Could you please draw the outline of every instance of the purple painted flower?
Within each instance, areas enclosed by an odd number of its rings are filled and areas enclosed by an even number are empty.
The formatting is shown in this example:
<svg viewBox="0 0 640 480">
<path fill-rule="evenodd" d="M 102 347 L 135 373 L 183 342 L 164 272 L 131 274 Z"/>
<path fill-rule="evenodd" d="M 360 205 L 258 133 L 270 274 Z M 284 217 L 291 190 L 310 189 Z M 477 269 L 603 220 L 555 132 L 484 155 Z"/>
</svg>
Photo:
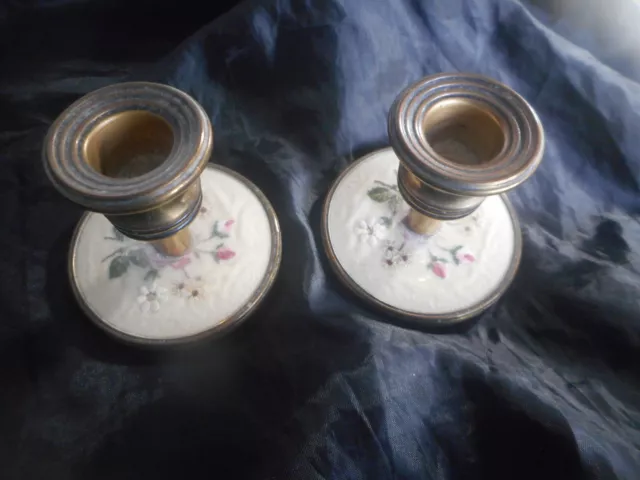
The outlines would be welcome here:
<svg viewBox="0 0 640 480">
<path fill-rule="evenodd" d="M 151 264 L 155 269 L 159 270 L 165 267 L 170 266 L 175 269 L 182 269 L 191 262 L 190 254 L 186 254 L 180 257 L 175 257 L 163 255 L 154 248 L 150 248 L 148 252 L 149 260 Z"/>
<path fill-rule="evenodd" d="M 176 260 L 176 261 L 170 264 L 172 268 L 177 269 L 182 269 L 187 265 L 191 263 L 191 259 L 188 255 L 184 255 Z"/>
</svg>

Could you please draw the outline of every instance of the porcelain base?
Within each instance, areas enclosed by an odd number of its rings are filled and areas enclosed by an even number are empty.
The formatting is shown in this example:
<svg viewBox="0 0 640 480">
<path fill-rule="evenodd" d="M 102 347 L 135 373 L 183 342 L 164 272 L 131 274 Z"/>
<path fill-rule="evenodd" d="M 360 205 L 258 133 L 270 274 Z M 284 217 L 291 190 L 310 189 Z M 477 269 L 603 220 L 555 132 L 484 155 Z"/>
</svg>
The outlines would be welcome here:
<svg viewBox="0 0 640 480">
<path fill-rule="evenodd" d="M 416 234 L 407 227 L 406 219 L 410 209 L 399 193 L 397 183 L 399 160 L 390 147 L 361 158 L 348 167 L 334 184 L 326 200 L 323 216 L 323 239 L 331 265 L 345 285 L 363 299 L 393 315 L 425 325 L 452 324 L 476 316 L 494 303 L 510 284 L 517 270 L 521 252 L 521 234 L 516 214 L 505 196 L 489 196 L 473 214 L 458 220 L 444 222 L 432 236 Z"/>
<path fill-rule="evenodd" d="M 245 178 L 223 167 L 211 164 L 200 177 L 204 197 L 199 213 L 190 226 L 191 246 L 185 255 L 178 257 L 163 256 L 150 244 L 129 239 L 118 232 L 102 214 L 87 213 L 77 226 L 70 252 L 70 274 L 73 290 L 82 308 L 97 325 L 116 337 L 127 342 L 147 345 L 181 343 L 220 334 L 239 324 L 255 309 L 273 284 L 281 260 L 281 234 L 275 213 L 265 196 Z"/>
</svg>

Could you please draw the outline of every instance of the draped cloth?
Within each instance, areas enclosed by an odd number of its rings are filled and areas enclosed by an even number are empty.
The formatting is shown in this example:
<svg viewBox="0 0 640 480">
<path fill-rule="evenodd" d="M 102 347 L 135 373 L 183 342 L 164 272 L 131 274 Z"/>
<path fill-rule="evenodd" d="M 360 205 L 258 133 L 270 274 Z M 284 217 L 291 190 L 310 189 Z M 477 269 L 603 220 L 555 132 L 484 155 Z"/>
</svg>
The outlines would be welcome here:
<svg viewBox="0 0 640 480">
<path fill-rule="evenodd" d="M 39 1 L 0 7 L 2 69 L 0 80 L 1 287 L 0 292 L 0 477 L 10 479 L 232 478 L 237 479 L 640 479 L 640 299 L 640 195 L 640 64 L 634 48 L 640 8 L 635 2 L 520 2 L 513 0 L 270 0 L 245 2 L 216 18 L 223 9 L 185 1 L 161 2 Z M 76 98 L 102 86 L 129 79 L 166 82 L 191 94 L 208 111 L 216 132 L 213 160 L 252 179 L 273 203 L 282 227 L 284 254 L 279 278 L 266 303 L 239 330 L 220 340 L 171 351 L 149 352 L 117 344 L 92 325 L 74 301 L 67 278 L 66 259 L 71 233 L 82 212 L 55 191 L 43 172 L 40 149 L 49 124 Z M 515 89 L 536 108 L 546 131 L 546 155 L 536 175 L 509 195 L 523 224 L 523 256 L 519 273 L 505 296 L 465 331 L 437 335 L 399 325 L 351 295 L 331 272 L 320 239 L 320 213 L 326 193 L 339 172 L 359 156 L 387 144 L 387 111 L 400 90 L 423 76 L 447 70 L 489 75 Z"/>
</svg>

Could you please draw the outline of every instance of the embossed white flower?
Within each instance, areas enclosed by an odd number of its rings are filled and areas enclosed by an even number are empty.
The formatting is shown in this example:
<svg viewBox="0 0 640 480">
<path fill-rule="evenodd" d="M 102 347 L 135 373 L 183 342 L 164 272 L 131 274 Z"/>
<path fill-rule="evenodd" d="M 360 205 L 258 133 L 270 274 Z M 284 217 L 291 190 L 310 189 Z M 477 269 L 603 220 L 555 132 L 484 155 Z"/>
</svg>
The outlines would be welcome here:
<svg viewBox="0 0 640 480">
<path fill-rule="evenodd" d="M 140 289 L 140 294 L 137 298 L 137 301 L 142 312 L 147 313 L 151 312 L 154 313 L 160 310 L 160 304 L 168 298 L 168 293 L 166 289 L 154 283 L 148 286 L 142 286 Z"/>
<path fill-rule="evenodd" d="M 356 226 L 356 231 L 359 241 L 366 242 L 370 245 L 373 246 L 377 245 L 379 241 L 385 238 L 387 233 L 387 228 L 385 224 L 379 220 L 373 219 L 368 222 L 362 219 Z"/>
</svg>

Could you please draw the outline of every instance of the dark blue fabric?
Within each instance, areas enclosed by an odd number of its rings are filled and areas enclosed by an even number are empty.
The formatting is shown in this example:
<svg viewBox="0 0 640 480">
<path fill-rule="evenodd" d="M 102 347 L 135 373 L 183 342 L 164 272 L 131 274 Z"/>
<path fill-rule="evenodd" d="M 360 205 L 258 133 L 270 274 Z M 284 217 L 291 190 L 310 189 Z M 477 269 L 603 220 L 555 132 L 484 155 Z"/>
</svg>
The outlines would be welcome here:
<svg viewBox="0 0 640 480">
<path fill-rule="evenodd" d="M 245 3 L 207 25 L 212 12 L 185 1 L 164 8 L 158 24 L 144 15 L 153 4 L 140 1 L 132 22 L 132 1 L 107 10 L 104 3 L 53 2 L 5 7 L 0 151 L 1 299 L 0 344 L 0 477 L 14 479 L 242 478 L 351 479 L 640 479 L 640 276 L 640 73 L 639 6 L 632 1 L 523 3 L 510 0 L 265 0 Z M 273 202 L 283 228 L 284 256 L 278 283 L 265 306 L 231 337 L 182 350 L 151 354 L 120 346 L 96 331 L 75 305 L 67 284 L 65 264 L 70 233 L 81 212 L 61 199 L 44 177 L 38 152 L 47 127 L 70 101 L 97 87 L 130 78 L 167 82 L 193 95 L 211 115 L 216 134 L 214 160 L 251 178 Z M 509 292 L 467 332 L 439 336 L 395 326 L 348 294 L 329 270 L 319 238 L 320 208 L 331 182 L 355 157 L 386 144 L 386 113 L 396 93 L 419 77 L 443 71 L 468 71 L 492 76 L 519 91 L 537 110 L 547 132 L 545 161 L 533 178 L 510 196 L 521 217 L 525 249 L 521 269 Z"/>
</svg>

